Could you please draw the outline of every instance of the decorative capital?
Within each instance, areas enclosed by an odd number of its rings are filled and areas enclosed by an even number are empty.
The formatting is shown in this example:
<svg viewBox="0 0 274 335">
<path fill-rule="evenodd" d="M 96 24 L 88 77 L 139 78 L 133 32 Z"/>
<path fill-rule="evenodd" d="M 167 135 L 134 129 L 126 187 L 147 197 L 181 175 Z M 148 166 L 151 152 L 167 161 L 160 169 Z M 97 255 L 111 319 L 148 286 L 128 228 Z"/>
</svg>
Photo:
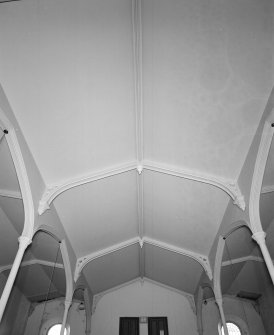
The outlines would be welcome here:
<svg viewBox="0 0 274 335">
<path fill-rule="evenodd" d="M 100 300 L 103 296 L 105 294 L 97 294 L 99 295 L 95 295 L 93 298 L 92 311 L 92 315 L 95 313 L 96 309 L 97 306 Z"/>
<path fill-rule="evenodd" d="M 228 186 L 232 192 L 233 194 L 233 203 L 238 206 L 241 210 L 245 211 L 246 206 L 245 199 L 239 187 L 238 183 L 230 183 Z"/>
<path fill-rule="evenodd" d="M 221 307 L 223 304 L 223 298 L 221 297 L 216 297 L 215 300 L 217 304 L 217 305 Z"/>
<path fill-rule="evenodd" d="M 139 174 L 140 176 L 143 171 L 143 166 L 142 165 L 138 165 L 136 169 L 137 169 L 138 174 Z"/>
<path fill-rule="evenodd" d="M 32 239 L 26 236 L 21 236 L 18 238 L 19 244 L 19 248 L 24 248 L 25 250 L 28 246 L 29 245 L 32 243 Z"/>
<path fill-rule="evenodd" d="M 198 257 L 200 261 L 203 265 L 203 267 L 209 279 L 210 280 L 214 279 L 213 278 L 212 270 L 208 259 L 206 256 L 199 255 Z"/>
<path fill-rule="evenodd" d="M 41 215 L 47 210 L 50 209 L 50 204 L 52 200 L 52 195 L 56 192 L 54 191 L 58 190 L 58 186 L 50 186 L 52 187 L 48 187 L 44 193 L 40 201 L 39 200 L 38 214 Z"/>
<path fill-rule="evenodd" d="M 266 233 L 264 231 L 261 231 L 254 233 L 252 236 L 253 239 L 259 244 L 263 242 L 264 243 L 265 243 Z"/>
</svg>

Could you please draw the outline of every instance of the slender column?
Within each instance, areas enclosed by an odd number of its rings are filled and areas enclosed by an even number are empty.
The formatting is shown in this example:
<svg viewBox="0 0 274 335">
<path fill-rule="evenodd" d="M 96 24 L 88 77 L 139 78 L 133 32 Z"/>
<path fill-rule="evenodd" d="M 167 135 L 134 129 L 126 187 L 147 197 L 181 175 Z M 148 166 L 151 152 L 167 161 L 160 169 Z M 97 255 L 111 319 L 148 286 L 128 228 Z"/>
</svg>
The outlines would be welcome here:
<svg viewBox="0 0 274 335">
<path fill-rule="evenodd" d="M 219 308 L 219 310 L 220 314 L 223 327 L 224 331 L 224 333 L 225 335 L 229 335 L 226 323 L 226 321 L 223 308 L 223 299 L 221 298 L 216 298 L 216 302 Z"/>
<path fill-rule="evenodd" d="M 7 303 L 16 277 L 23 257 L 25 251 L 28 246 L 32 241 L 31 239 L 25 236 L 20 236 L 18 240 L 19 242 L 19 247 L 13 264 L 10 272 L 4 289 L 0 300 L 0 322 L 1 322 Z"/>
<path fill-rule="evenodd" d="M 264 259 L 268 270 L 273 283 L 274 285 L 274 267 L 273 262 L 270 255 L 269 251 L 266 245 L 266 241 L 265 240 L 266 234 L 264 231 L 260 231 L 253 234 L 252 237 L 258 244 L 260 248 Z"/>
<path fill-rule="evenodd" d="M 60 335 L 64 335 L 66 325 L 67 321 L 67 320 L 69 309 L 72 303 L 72 300 L 65 300 L 64 304 L 65 306 L 63 318 L 61 331 L 60 334 Z"/>
<path fill-rule="evenodd" d="M 202 314 L 202 310 L 203 292 L 203 288 L 200 286 L 199 288 L 197 300 L 197 304 L 196 308 L 197 312 L 197 324 L 198 334 L 201 335 L 203 334 Z"/>
<path fill-rule="evenodd" d="M 85 287 L 84 292 L 84 297 L 86 313 L 86 327 L 85 334 L 90 335 L 91 333 L 91 310 L 89 294 L 87 287 L 86 289 Z"/>
</svg>

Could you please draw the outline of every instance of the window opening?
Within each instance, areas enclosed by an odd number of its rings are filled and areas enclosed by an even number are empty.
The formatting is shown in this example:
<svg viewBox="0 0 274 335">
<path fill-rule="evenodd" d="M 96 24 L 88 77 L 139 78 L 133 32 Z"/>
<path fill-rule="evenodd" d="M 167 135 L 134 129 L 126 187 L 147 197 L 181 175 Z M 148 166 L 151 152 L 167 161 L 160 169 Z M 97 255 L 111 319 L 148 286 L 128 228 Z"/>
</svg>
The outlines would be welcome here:
<svg viewBox="0 0 274 335">
<path fill-rule="evenodd" d="M 228 334 L 231 335 L 241 335 L 241 332 L 239 327 L 235 324 L 231 322 L 227 322 L 226 324 L 228 329 Z M 221 330 L 221 335 L 225 335 L 225 333 L 222 325 Z"/>
<path fill-rule="evenodd" d="M 60 335 L 62 326 L 62 324 L 56 324 L 51 327 L 50 328 L 48 331 L 47 335 Z M 65 328 L 64 335 L 68 335 L 67 331 Z"/>
</svg>

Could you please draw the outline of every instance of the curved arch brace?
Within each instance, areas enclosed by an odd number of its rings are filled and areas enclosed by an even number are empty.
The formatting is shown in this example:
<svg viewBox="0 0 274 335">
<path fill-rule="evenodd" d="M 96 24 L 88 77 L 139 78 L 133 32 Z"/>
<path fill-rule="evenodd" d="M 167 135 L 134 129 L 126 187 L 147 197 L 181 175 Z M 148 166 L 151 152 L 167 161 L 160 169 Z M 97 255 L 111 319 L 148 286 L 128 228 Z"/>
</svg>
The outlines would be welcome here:
<svg viewBox="0 0 274 335">
<path fill-rule="evenodd" d="M 71 266 L 67 247 L 65 239 L 61 239 L 58 237 L 58 233 L 56 229 L 52 227 L 46 225 L 42 225 L 35 231 L 34 236 L 39 232 L 43 232 L 51 236 L 59 243 L 60 243 L 60 249 L 62 257 L 65 272 L 66 284 L 66 300 L 68 301 L 72 300 L 74 290 L 74 286 L 72 270 Z"/>
<path fill-rule="evenodd" d="M 222 263 L 223 253 L 225 245 L 225 240 L 223 236 L 220 236 L 219 239 L 215 258 L 214 269 L 213 284 L 215 297 L 216 299 L 220 299 L 222 298 L 221 285 L 221 273 Z"/>
<path fill-rule="evenodd" d="M 63 239 L 61 242 L 60 247 L 64 265 L 66 281 L 66 299 L 67 301 L 71 301 L 73 296 L 74 289 L 73 276 L 67 248 L 66 241 Z"/>
<path fill-rule="evenodd" d="M 250 224 L 253 234 L 259 232 L 263 231 L 260 218 L 259 205 L 262 185 L 264 173 L 269 152 L 274 132 L 273 122 L 274 120 L 274 109 L 266 121 L 263 130 L 256 161 L 252 181 L 250 195 L 249 208 Z"/>
<path fill-rule="evenodd" d="M 103 170 L 92 173 L 89 175 L 76 178 L 54 186 L 48 187 L 44 193 L 39 203 L 38 212 L 41 216 L 49 207 L 53 200 L 58 196 L 64 192 L 72 188 L 89 183 L 103 179 L 123 173 L 131 171 L 136 169 L 136 162 L 132 163 L 129 163 L 113 168 Z"/>
<path fill-rule="evenodd" d="M 13 160 L 19 183 L 23 201 L 25 218 L 24 219 L 24 226 L 23 230 L 22 235 L 32 239 L 34 231 L 34 207 L 31 189 L 25 165 L 24 161 L 18 140 L 16 135 L 16 131 L 11 123 L 0 108 L 0 127 L 3 131 L 6 130 L 9 132 L 5 135 L 6 137 L 7 143 Z"/>
<path fill-rule="evenodd" d="M 209 279 L 212 280 L 213 276 L 212 277 L 212 272 L 209 261 L 207 256 L 200 254 L 168 244 L 158 240 L 152 239 L 148 237 L 143 237 L 142 240 L 139 236 L 135 238 L 131 239 L 94 253 L 78 258 L 77 261 L 74 276 L 74 281 L 77 281 L 84 267 L 90 262 L 95 259 L 125 248 L 135 244 L 139 243 L 140 247 L 143 247 L 144 243 L 164 249 L 191 258 L 199 263 L 205 271 Z"/>
<path fill-rule="evenodd" d="M 247 223 L 243 221 L 239 221 L 238 224 L 223 233 L 223 234 L 219 236 L 219 240 L 217 246 L 214 265 L 213 286 L 214 292 L 216 299 L 222 299 L 221 284 L 221 275 L 222 263 L 223 255 L 225 244 L 225 240 L 230 234 L 239 229 L 244 227 L 248 229 L 251 234 L 250 228 Z"/>
<path fill-rule="evenodd" d="M 217 178 L 213 176 L 200 172 L 195 172 L 178 168 L 178 167 L 160 165 L 156 163 L 149 161 L 145 161 L 143 167 L 144 169 L 149 170 L 156 172 L 174 176 L 181 178 L 195 181 L 211 185 L 216 187 L 222 190 L 229 195 L 232 199 L 234 204 L 244 211 L 246 206 L 244 197 L 241 191 L 237 182 L 231 180 L 227 180 L 223 178 Z"/>
<path fill-rule="evenodd" d="M 164 166 L 155 162 L 145 161 L 143 165 L 139 165 L 135 162 L 126 163 L 120 166 L 95 172 L 88 175 L 72 179 L 58 185 L 47 187 L 39 203 L 38 213 L 41 215 L 48 209 L 55 198 L 64 192 L 72 188 L 96 181 L 113 176 L 135 170 L 137 171 L 139 175 L 145 170 L 156 172 L 202 183 L 211 185 L 220 189 L 227 193 L 231 197 L 233 201 L 240 209 L 245 210 L 245 200 L 237 182 L 211 176 L 201 173 L 196 173 L 178 168 L 173 166 Z"/>
</svg>

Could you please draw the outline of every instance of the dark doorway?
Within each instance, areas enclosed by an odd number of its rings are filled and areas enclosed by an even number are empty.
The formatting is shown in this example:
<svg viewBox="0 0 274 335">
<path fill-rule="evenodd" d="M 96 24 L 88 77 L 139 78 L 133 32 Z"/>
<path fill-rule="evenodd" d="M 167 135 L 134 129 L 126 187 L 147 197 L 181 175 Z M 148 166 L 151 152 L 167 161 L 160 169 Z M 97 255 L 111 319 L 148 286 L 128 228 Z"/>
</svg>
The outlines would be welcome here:
<svg viewBox="0 0 274 335">
<path fill-rule="evenodd" d="M 167 317 L 149 317 L 148 320 L 148 335 L 168 335 L 168 330 Z"/>
<path fill-rule="evenodd" d="M 139 335 L 139 318 L 137 317 L 122 317 L 120 318 L 119 335 Z"/>
</svg>

